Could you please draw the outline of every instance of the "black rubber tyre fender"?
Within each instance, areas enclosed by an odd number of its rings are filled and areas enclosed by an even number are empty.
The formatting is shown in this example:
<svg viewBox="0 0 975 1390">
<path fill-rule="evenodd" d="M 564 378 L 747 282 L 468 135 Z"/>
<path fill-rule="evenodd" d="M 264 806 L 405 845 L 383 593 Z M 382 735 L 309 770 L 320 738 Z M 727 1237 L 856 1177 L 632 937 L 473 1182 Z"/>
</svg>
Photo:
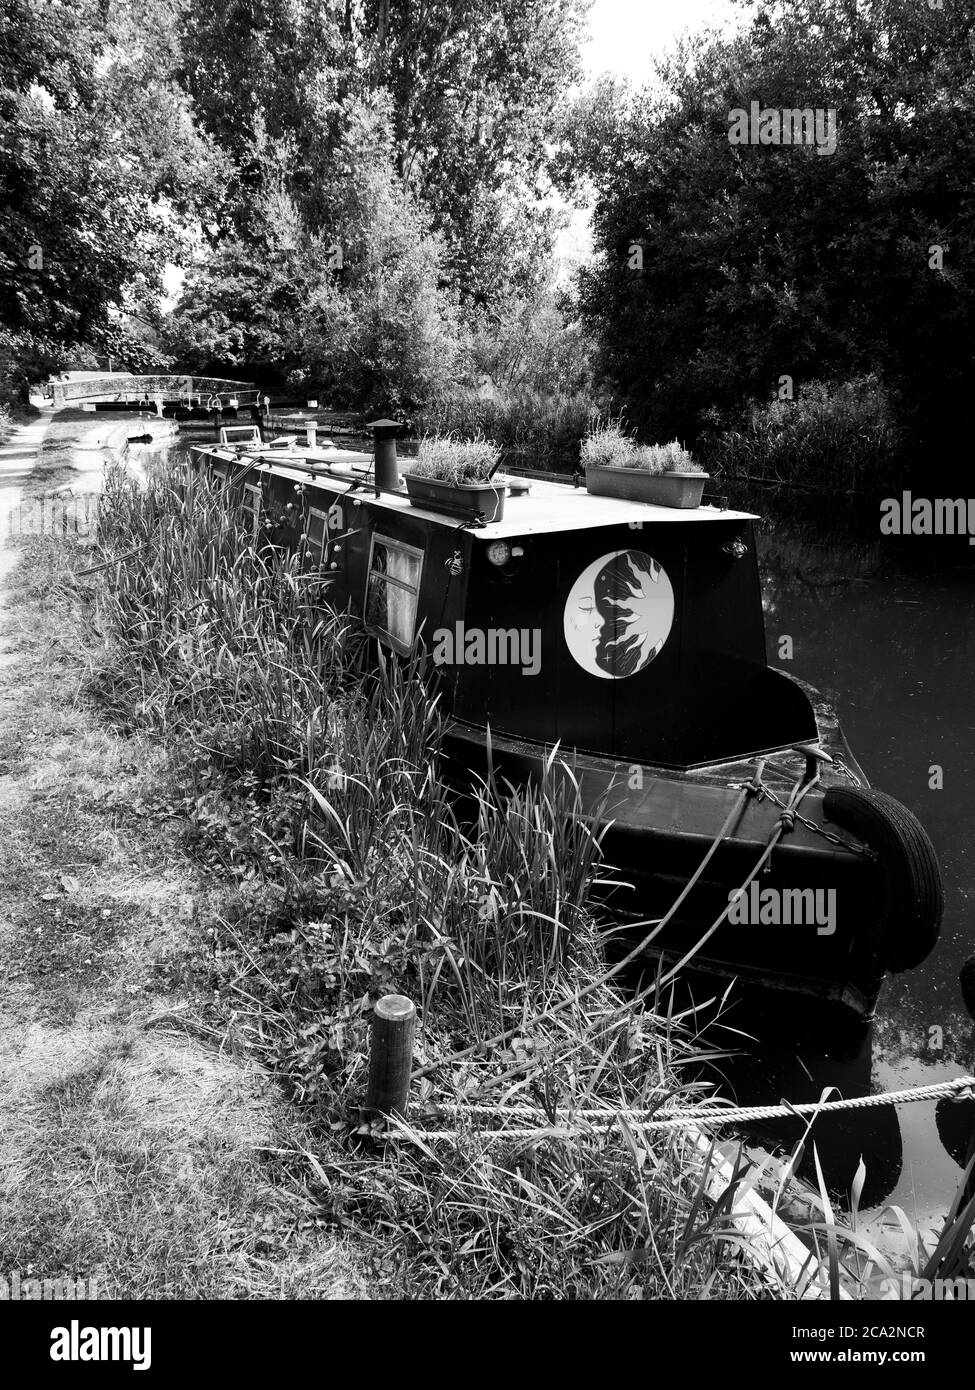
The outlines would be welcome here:
<svg viewBox="0 0 975 1390">
<path fill-rule="evenodd" d="M 943 887 L 939 863 L 929 837 L 915 815 L 893 797 L 873 789 L 836 787 L 825 790 L 823 808 L 828 821 L 855 835 L 877 853 L 883 885 L 883 900 L 878 926 L 880 950 L 887 969 L 898 973 L 916 967 L 929 955 L 938 939 L 943 912 Z"/>
</svg>

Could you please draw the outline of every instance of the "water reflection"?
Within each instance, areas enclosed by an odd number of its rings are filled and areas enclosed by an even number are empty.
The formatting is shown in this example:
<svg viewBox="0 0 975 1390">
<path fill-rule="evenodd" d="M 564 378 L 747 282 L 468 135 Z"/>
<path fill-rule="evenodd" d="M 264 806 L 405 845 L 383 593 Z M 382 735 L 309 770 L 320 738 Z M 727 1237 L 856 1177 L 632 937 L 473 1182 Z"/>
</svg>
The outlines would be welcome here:
<svg viewBox="0 0 975 1390">
<path fill-rule="evenodd" d="M 870 1094 L 874 1041 L 869 1030 L 852 1058 L 807 1052 L 779 1052 L 768 1046 L 755 1049 L 753 1053 L 733 1060 L 726 1069 L 727 1084 L 740 1103 L 752 1105 L 777 1105 L 786 1097 L 792 1104 L 817 1103 L 828 1090 L 830 1100 Z M 897 1186 L 903 1167 L 904 1152 L 897 1112 L 893 1106 L 876 1107 L 825 1113 L 816 1118 L 812 1134 L 830 1193 L 842 1201 L 849 1194 L 862 1156 L 866 1167 L 866 1179 L 860 1202 L 865 1209 L 885 1203 Z M 752 1135 L 769 1149 L 786 1147 L 790 1151 L 806 1132 L 806 1121 L 791 1117 L 755 1123 Z M 816 1176 L 811 1142 L 799 1167 L 799 1176 L 816 1186 Z"/>
</svg>

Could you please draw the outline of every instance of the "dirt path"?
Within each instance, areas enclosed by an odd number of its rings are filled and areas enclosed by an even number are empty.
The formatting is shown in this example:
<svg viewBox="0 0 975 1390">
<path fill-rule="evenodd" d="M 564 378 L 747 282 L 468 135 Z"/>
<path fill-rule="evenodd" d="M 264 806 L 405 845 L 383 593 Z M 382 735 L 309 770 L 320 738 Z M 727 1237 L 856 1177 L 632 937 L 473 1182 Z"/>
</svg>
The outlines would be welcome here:
<svg viewBox="0 0 975 1390">
<path fill-rule="evenodd" d="M 4 443 L 0 445 L 0 493 L 6 493 L 9 503 L 18 500 L 21 483 L 31 475 L 38 452 L 42 445 L 50 423 L 49 417 L 41 417 L 38 421 L 17 427 Z"/>
<path fill-rule="evenodd" d="M 179 847 L 180 819 L 168 804 L 166 768 L 161 748 L 111 729 L 83 692 L 90 659 L 80 614 L 64 582 L 72 546 L 47 537 L 11 535 L 5 525 L 0 540 L 0 1166 L 0 1273 L 22 1277 L 94 1279 L 100 1297 L 358 1297 L 364 1292 L 351 1253 L 317 1224 L 313 1204 L 272 1153 L 299 1143 L 297 1118 L 264 1073 L 221 1049 L 194 1020 L 193 1000 L 180 995 L 181 961 L 201 947 L 208 891 Z M 0 459 L 0 514 L 51 476 L 38 459 L 44 432 L 30 426 Z M 57 428 L 69 446 L 71 429 Z"/>
</svg>

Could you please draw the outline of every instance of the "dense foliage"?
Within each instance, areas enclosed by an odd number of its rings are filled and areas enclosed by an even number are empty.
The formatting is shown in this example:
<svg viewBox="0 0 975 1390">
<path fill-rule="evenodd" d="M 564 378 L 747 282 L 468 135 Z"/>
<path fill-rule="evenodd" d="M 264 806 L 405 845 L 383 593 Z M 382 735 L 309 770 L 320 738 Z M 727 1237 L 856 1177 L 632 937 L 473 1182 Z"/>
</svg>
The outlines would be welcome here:
<svg viewBox="0 0 975 1390">
<path fill-rule="evenodd" d="M 210 230 L 213 246 L 188 282 L 170 333 L 171 348 L 192 366 L 227 361 L 238 374 L 270 373 L 282 384 L 313 383 L 335 403 L 402 411 L 445 395 L 473 372 L 471 327 L 495 321 L 515 296 L 537 294 L 551 277 L 555 214 L 543 198 L 560 108 L 577 71 L 576 43 L 582 7 L 576 0 L 409 5 L 393 1 L 335 6 L 320 0 L 275 0 L 258 6 L 246 0 L 213 0 L 187 8 L 182 17 L 183 77 L 201 125 L 234 166 L 221 216 Z"/>
<path fill-rule="evenodd" d="M 124 353 L 128 345 L 120 310 L 157 317 L 161 266 L 185 251 L 189 218 L 204 211 L 222 158 L 199 136 L 188 99 L 175 82 L 176 52 L 166 0 L 103 7 L 85 0 L 39 6 L 26 0 L 4 0 L 0 12 L 4 41 L 0 51 L 0 207 L 0 375 L 9 395 L 23 389 L 27 378 L 71 362 L 71 351 L 97 349 Z"/>
<path fill-rule="evenodd" d="M 557 118 L 567 90 L 579 75 L 577 48 L 584 5 L 575 0 L 432 1 L 418 6 L 401 0 L 367 0 L 338 4 L 323 0 L 205 0 L 186 9 L 182 23 L 186 83 L 204 127 L 233 158 L 241 193 L 261 186 L 260 143 L 266 139 L 277 149 L 301 217 L 312 234 L 339 230 L 329 198 L 336 147 L 346 139 L 349 102 L 385 99 L 395 174 L 417 199 L 447 243 L 449 274 L 465 298 L 490 303 L 505 285 L 535 281 L 548 218 L 536 195 L 537 181 L 545 175 Z M 246 199 L 230 211 L 246 218 Z"/>
<path fill-rule="evenodd" d="M 588 95 L 575 112 L 574 153 L 597 189 L 595 227 L 600 255 L 582 277 L 584 312 L 601 345 L 604 365 L 629 416 L 656 437 L 697 437 L 703 426 L 747 416 L 752 402 L 795 401 L 800 384 L 814 380 L 836 383 L 874 373 L 917 445 L 936 441 L 958 420 L 975 368 L 973 251 L 975 247 L 975 24 L 969 5 L 951 0 L 936 8 L 909 0 L 870 0 L 854 5 L 834 0 L 759 0 L 747 6 L 749 25 L 731 41 L 694 40 L 661 66 L 657 90 L 623 95 L 611 83 Z M 729 142 L 730 112 L 760 108 L 836 110 L 836 149 Z"/>
<path fill-rule="evenodd" d="M 311 232 L 281 172 L 266 170 L 262 190 L 250 203 L 248 228 L 222 239 L 191 275 L 167 330 L 173 353 L 198 370 L 232 369 L 234 375 L 279 381 L 295 390 L 326 383 L 330 398 L 336 404 L 395 411 L 427 398 L 463 368 L 456 296 L 443 284 L 442 243 L 430 230 L 419 206 L 394 171 L 383 108 L 354 104 L 345 112 L 346 130 L 332 154 L 332 177 L 327 193 L 333 231 Z"/>
</svg>

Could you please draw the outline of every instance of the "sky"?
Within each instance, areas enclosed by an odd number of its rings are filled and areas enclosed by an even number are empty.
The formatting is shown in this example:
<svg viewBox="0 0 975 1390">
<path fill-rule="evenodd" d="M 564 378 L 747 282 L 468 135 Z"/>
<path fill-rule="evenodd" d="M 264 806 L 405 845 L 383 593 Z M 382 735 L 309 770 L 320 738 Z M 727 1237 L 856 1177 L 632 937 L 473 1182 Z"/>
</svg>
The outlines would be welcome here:
<svg viewBox="0 0 975 1390">
<path fill-rule="evenodd" d="M 731 0 L 594 0 L 590 14 L 590 40 L 582 52 L 588 75 L 594 77 L 605 71 L 627 77 L 638 83 L 649 79 L 651 57 L 670 46 L 682 30 L 699 30 L 709 23 L 722 26 L 729 23 L 736 9 Z"/>
</svg>

